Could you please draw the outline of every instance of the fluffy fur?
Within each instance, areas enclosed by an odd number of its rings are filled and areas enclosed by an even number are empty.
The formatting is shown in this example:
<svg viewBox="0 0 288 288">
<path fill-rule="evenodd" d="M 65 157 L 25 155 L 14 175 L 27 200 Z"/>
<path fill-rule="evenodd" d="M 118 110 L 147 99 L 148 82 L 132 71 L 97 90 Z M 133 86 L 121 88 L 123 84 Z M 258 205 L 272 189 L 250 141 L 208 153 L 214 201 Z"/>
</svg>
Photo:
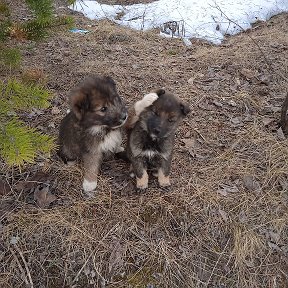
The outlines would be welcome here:
<svg viewBox="0 0 288 288">
<path fill-rule="evenodd" d="M 127 118 L 127 110 L 117 92 L 115 83 L 111 77 L 105 77 L 93 76 L 86 79 L 80 86 L 73 90 L 69 97 L 71 110 L 61 121 L 59 135 L 59 149 L 58 154 L 66 163 L 78 160 L 83 160 L 84 171 L 83 190 L 87 192 L 95 190 L 97 185 L 97 175 L 99 171 L 103 156 L 108 153 L 114 153 L 120 151 L 122 138 L 120 127 L 124 124 Z"/>
<path fill-rule="evenodd" d="M 133 171 L 136 176 L 136 184 L 138 189 L 146 189 L 148 186 L 148 175 L 147 170 L 149 166 L 157 170 L 158 183 L 162 187 L 170 186 L 170 181 L 169 176 L 173 149 L 174 143 L 175 133 L 181 121 L 190 111 L 188 105 L 184 103 L 171 93 L 166 93 L 163 89 L 159 89 L 156 93 L 158 97 L 151 97 L 147 95 L 140 101 L 137 102 L 137 113 L 135 110 L 136 119 L 135 123 L 131 125 L 128 133 L 127 150 L 127 155 L 132 165 Z"/>
</svg>

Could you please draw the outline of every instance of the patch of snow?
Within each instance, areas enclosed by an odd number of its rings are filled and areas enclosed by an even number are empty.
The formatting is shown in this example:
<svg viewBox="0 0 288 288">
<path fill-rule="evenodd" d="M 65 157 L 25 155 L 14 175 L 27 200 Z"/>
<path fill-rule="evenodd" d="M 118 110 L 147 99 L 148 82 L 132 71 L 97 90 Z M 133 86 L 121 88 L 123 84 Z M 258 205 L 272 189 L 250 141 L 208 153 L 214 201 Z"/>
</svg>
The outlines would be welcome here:
<svg viewBox="0 0 288 288">
<path fill-rule="evenodd" d="M 220 44 L 223 40 L 226 34 L 234 35 L 244 30 L 251 28 L 251 24 L 259 20 L 265 21 L 277 14 L 288 11 L 288 0 L 204 0 L 200 1 L 192 0 L 161 0 L 146 4 L 123 5 L 112 5 L 100 4 L 96 1 L 79 0 L 69 8 L 82 13 L 87 17 L 91 19 L 100 19 L 107 18 L 119 24 L 140 30 L 146 30 L 154 28 L 161 27 L 161 35 L 170 37 L 175 36 L 186 38 L 201 38 L 216 44 Z"/>
</svg>

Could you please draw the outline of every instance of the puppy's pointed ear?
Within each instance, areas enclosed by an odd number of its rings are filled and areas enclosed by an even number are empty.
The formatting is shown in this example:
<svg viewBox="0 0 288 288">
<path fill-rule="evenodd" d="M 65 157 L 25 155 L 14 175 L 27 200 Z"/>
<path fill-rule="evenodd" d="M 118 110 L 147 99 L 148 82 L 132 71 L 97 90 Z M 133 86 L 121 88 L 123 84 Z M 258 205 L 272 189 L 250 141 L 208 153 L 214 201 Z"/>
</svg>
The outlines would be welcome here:
<svg viewBox="0 0 288 288">
<path fill-rule="evenodd" d="M 109 76 L 104 76 L 104 78 L 108 83 L 114 85 L 112 86 L 116 86 L 116 84 L 114 80 Z"/>
<path fill-rule="evenodd" d="M 83 116 L 84 112 L 84 111 L 87 107 L 88 99 L 87 100 L 87 95 L 81 89 L 77 89 L 73 91 L 72 91 L 70 95 L 70 105 L 71 109 L 75 115 L 78 120 L 81 120 Z"/>
<path fill-rule="evenodd" d="M 155 92 L 158 96 L 159 98 L 160 96 L 165 94 L 165 90 L 161 88 L 161 89 L 156 90 Z"/>
<path fill-rule="evenodd" d="M 180 105 L 180 109 L 184 117 L 188 115 L 187 114 L 191 111 L 191 109 L 188 105 L 187 103 L 181 102 Z"/>
</svg>

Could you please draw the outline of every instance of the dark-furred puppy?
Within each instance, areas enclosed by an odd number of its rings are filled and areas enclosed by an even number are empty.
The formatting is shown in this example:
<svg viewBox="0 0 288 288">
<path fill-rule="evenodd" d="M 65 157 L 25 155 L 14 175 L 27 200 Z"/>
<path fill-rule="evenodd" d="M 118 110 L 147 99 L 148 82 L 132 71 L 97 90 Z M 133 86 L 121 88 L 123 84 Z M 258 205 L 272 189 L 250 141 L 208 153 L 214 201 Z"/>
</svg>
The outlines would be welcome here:
<svg viewBox="0 0 288 288">
<path fill-rule="evenodd" d="M 173 94 L 165 92 L 162 88 L 154 93 L 147 94 L 144 98 L 136 103 L 134 107 L 135 113 L 132 118 L 130 127 L 128 127 L 127 156 L 131 162 L 133 170 L 136 176 L 136 184 L 138 189 L 146 189 L 148 186 L 148 176 L 147 169 L 149 165 L 157 169 L 158 180 L 160 187 L 165 187 L 170 186 L 170 181 L 169 177 L 174 141 L 176 129 L 183 118 L 190 112 L 190 108 Z"/>
<path fill-rule="evenodd" d="M 125 122 L 127 118 L 127 110 L 117 92 L 115 83 L 112 78 L 108 77 L 91 76 L 84 81 L 81 85 L 72 91 L 69 98 L 71 110 L 61 122 L 59 136 L 59 148 L 58 155 L 66 162 L 71 162 L 79 159 L 83 161 L 84 169 L 84 175 L 83 188 L 85 192 L 94 191 L 97 185 L 97 175 L 99 171 L 103 156 L 106 153 L 116 152 L 121 151 L 122 134 L 120 128 Z"/>
</svg>

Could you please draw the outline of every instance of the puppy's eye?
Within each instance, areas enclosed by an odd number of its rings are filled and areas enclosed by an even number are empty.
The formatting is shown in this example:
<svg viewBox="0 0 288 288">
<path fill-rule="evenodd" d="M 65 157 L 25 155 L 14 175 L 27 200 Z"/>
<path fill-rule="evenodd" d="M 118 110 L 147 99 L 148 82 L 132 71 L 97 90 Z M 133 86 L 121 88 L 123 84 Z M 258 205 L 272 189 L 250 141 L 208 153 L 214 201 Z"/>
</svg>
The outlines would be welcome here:
<svg viewBox="0 0 288 288">
<path fill-rule="evenodd" d="M 171 123 L 175 122 L 177 120 L 174 118 L 170 118 L 167 120 Z"/>
<path fill-rule="evenodd" d="M 108 108 L 105 106 L 104 106 L 99 110 L 102 112 L 106 112 Z"/>
<path fill-rule="evenodd" d="M 159 116 L 159 115 L 158 111 L 154 110 L 152 111 L 154 115 Z"/>
</svg>

